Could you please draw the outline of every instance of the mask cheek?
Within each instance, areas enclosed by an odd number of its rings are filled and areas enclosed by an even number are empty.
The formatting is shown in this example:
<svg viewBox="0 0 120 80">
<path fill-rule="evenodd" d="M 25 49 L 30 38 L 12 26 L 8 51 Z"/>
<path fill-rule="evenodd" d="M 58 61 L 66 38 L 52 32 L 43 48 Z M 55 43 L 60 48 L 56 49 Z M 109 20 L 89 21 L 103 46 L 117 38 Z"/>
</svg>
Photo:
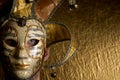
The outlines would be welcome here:
<svg viewBox="0 0 120 80">
<path fill-rule="evenodd" d="M 33 68 L 33 72 L 36 72 L 39 68 L 40 70 L 42 60 L 43 59 L 39 58 L 35 60 L 38 60 L 32 64 L 34 64 Z"/>
<path fill-rule="evenodd" d="M 28 48 L 27 47 L 27 51 L 30 57 L 31 56 L 33 58 L 42 58 L 44 53 L 44 49 L 41 45 L 37 44 L 38 45 Z"/>
</svg>

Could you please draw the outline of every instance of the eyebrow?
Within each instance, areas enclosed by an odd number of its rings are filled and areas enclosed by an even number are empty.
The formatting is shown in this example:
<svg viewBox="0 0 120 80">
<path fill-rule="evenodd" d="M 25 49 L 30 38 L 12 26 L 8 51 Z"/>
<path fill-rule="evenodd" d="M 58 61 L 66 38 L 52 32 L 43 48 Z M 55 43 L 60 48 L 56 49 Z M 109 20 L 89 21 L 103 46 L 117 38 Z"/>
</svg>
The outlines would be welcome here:
<svg viewBox="0 0 120 80">
<path fill-rule="evenodd" d="M 14 33 L 9 32 L 4 35 L 7 36 L 16 37 L 16 34 Z"/>
<path fill-rule="evenodd" d="M 28 34 L 28 36 L 29 38 L 34 37 L 44 37 L 44 35 L 38 34 L 32 33 L 34 34 Z"/>
</svg>

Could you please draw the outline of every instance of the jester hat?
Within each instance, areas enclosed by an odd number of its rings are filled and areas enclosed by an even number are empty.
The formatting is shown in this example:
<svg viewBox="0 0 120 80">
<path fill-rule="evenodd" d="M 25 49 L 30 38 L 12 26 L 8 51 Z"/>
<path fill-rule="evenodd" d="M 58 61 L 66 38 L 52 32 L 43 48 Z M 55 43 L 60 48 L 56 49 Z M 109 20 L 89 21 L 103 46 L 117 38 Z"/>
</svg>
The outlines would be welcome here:
<svg viewBox="0 0 120 80">
<path fill-rule="evenodd" d="M 25 22 L 25 20 L 23 19 L 29 18 L 38 19 L 44 26 L 46 30 L 47 39 L 46 40 L 46 46 L 48 47 L 58 42 L 65 41 L 69 40 L 70 42 L 69 48 L 68 48 L 67 52 L 63 58 L 63 59 L 58 62 L 54 64 L 49 65 L 45 65 L 48 67 L 55 66 L 55 67 L 61 65 L 67 61 L 76 51 L 77 47 L 76 38 L 70 31 L 67 26 L 64 25 L 64 24 L 53 22 L 49 22 L 48 20 L 50 16 L 54 13 L 57 8 L 58 7 L 59 7 L 63 0 L 3 0 L 5 1 L 1 0 L 0 1 L 0 25 L 7 19 L 11 18 L 15 18 L 19 19 L 18 23 L 22 26 L 24 26 Z"/>
</svg>

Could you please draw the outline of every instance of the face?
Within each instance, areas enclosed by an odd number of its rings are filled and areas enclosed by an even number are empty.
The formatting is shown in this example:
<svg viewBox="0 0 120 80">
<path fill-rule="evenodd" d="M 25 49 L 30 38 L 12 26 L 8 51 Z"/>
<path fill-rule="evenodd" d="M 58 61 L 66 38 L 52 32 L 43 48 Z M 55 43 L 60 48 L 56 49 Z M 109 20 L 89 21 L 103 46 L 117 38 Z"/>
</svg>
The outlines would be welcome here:
<svg viewBox="0 0 120 80">
<path fill-rule="evenodd" d="M 9 20 L 5 22 L 4 23 L 2 27 L 3 28 L 2 31 L 3 31 L 2 35 L 3 51 L 0 55 L 4 55 L 3 63 L 9 63 L 6 65 L 11 73 L 12 74 L 16 77 L 20 79 L 24 79 L 28 78 L 32 76 L 40 69 L 42 61 L 42 58 L 44 54 L 44 51 L 46 43 L 46 33 L 44 28 L 39 21 L 33 19 L 29 19 L 28 21 L 27 19 L 25 26 L 21 27 L 22 26 L 19 26 L 17 22 L 13 20 Z"/>
</svg>

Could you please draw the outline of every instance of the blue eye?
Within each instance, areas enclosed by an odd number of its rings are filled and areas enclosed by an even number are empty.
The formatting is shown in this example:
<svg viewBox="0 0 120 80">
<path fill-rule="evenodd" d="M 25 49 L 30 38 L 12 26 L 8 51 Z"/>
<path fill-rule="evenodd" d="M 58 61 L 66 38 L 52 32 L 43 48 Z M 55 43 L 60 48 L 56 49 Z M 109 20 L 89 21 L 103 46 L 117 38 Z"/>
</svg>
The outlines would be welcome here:
<svg viewBox="0 0 120 80">
<path fill-rule="evenodd" d="M 31 47 L 32 47 L 39 43 L 39 40 L 35 39 L 30 39 L 27 43 L 28 46 Z"/>
<path fill-rule="evenodd" d="M 17 47 L 17 46 L 18 42 L 17 44 L 16 40 L 12 39 L 6 39 L 5 42 L 6 44 L 13 47 Z"/>
</svg>

